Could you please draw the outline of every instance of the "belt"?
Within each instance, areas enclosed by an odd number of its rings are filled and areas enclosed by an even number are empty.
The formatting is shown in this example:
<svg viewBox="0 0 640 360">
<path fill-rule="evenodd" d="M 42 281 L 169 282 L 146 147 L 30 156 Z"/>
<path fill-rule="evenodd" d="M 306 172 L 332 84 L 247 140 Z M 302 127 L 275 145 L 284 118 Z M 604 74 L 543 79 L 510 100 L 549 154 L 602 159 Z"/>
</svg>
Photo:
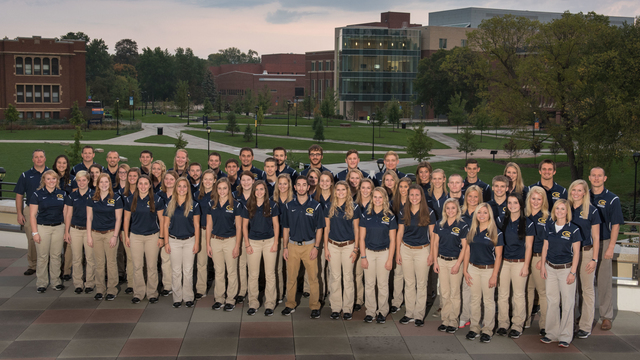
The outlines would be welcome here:
<svg viewBox="0 0 640 360">
<path fill-rule="evenodd" d="M 367 251 L 377 252 L 381 252 L 386 251 L 389 249 L 387 248 L 379 250 L 374 250 L 367 248 Z"/>
<path fill-rule="evenodd" d="M 177 240 L 186 240 L 192 238 L 194 235 L 186 237 L 180 238 L 182 237 L 177 237 L 170 235 L 169 236 L 169 237 Z"/>
<path fill-rule="evenodd" d="M 86 227 L 71 225 L 69 226 L 71 227 L 78 230 L 86 230 Z"/>
<path fill-rule="evenodd" d="M 570 263 L 562 264 L 553 264 L 548 261 L 546 261 L 547 265 L 554 269 L 564 269 L 571 268 L 572 264 L 570 261 Z"/>
<path fill-rule="evenodd" d="M 402 244 L 411 249 L 422 249 L 429 246 L 431 244 L 427 244 L 419 246 L 413 246 L 406 244 L 403 240 Z"/>
<path fill-rule="evenodd" d="M 525 259 L 507 259 L 505 258 L 504 260 L 511 263 L 516 263 L 525 262 Z"/>
<path fill-rule="evenodd" d="M 440 255 L 438 255 L 438 257 L 446 261 L 451 261 L 456 260 L 459 258 L 457 257 L 447 257 Z"/>
<path fill-rule="evenodd" d="M 38 226 L 48 226 L 52 227 L 57 226 L 63 224 L 61 223 L 56 223 L 52 224 L 38 224 Z"/>
<path fill-rule="evenodd" d="M 344 247 L 355 243 L 355 240 L 341 241 L 341 242 L 328 239 L 328 242 L 333 245 L 339 247 Z"/>
<path fill-rule="evenodd" d="M 103 231 L 92 229 L 92 231 L 98 233 L 102 234 L 106 234 L 115 230 L 116 229 L 112 229 Z"/>
<path fill-rule="evenodd" d="M 201 226 L 202 231 L 203 230 L 206 230 L 206 226 Z"/>
<path fill-rule="evenodd" d="M 533 253 L 532 255 L 536 257 L 540 257 L 541 255 L 541 253 Z"/>
<path fill-rule="evenodd" d="M 582 251 L 588 251 L 592 249 L 593 247 L 593 245 L 590 245 L 582 247 Z"/>
<path fill-rule="evenodd" d="M 315 240 L 311 240 L 299 241 L 289 240 L 290 245 L 291 244 L 294 244 L 299 246 L 315 244 Z"/>
<path fill-rule="evenodd" d="M 492 269 L 494 268 L 494 264 L 487 265 L 483 265 L 471 264 L 475 267 L 481 269 Z"/>
<path fill-rule="evenodd" d="M 227 240 L 227 239 L 235 237 L 235 234 L 234 236 L 226 237 L 221 237 L 216 235 L 212 235 L 213 240 L 214 239 L 221 240 Z"/>
</svg>

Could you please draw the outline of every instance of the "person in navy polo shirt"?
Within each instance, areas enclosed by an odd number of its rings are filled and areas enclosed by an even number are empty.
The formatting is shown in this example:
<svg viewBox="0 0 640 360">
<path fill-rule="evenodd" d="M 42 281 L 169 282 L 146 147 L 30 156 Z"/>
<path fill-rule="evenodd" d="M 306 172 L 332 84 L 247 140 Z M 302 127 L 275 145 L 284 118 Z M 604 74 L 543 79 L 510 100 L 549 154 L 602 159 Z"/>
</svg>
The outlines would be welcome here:
<svg viewBox="0 0 640 360">
<path fill-rule="evenodd" d="M 155 160 L 151 165 L 151 171 L 150 178 L 152 182 L 154 194 L 159 193 L 161 189 L 162 181 L 166 172 L 166 166 L 162 160 Z"/>
<path fill-rule="evenodd" d="M 355 300 L 354 311 L 360 311 L 364 303 L 364 270 L 361 263 L 361 258 L 358 252 L 358 257 L 355 266 L 355 278 L 356 298 Z M 363 178 L 361 181 L 358 193 L 355 202 L 361 208 L 361 213 L 366 211 L 370 202 L 372 201 L 372 193 L 375 186 L 373 180 L 369 178 Z M 356 240 L 358 242 L 356 246 L 359 248 L 360 244 L 359 243 L 360 241 L 358 237 Z"/>
<path fill-rule="evenodd" d="M 449 180 L 447 184 L 449 190 L 448 197 L 458 199 L 460 205 L 462 206 L 464 202 L 464 194 L 462 190 L 463 184 L 464 186 L 464 181 L 461 175 L 457 174 L 452 174 L 449 176 Z"/>
<path fill-rule="evenodd" d="M 345 161 L 347 165 L 347 169 L 341 171 L 335 175 L 335 181 L 344 181 L 348 180 L 347 176 L 349 172 L 353 170 L 357 170 L 361 172 L 363 178 L 369 178 L 370 176 L 369 174 L 358 167 L 360 160 L 358 151 L 354 149 L 349 149 L 346 154 Z"/>
<path fill-rule="evenodd" d="M 239 177 L 239 182 L 240 186 L 232 194 L 235 200 L 241 204 L 243 209 L 245 207 L 250 196 L 255 179 L 255 174 L 249 171 L 244 171 L 238 175 Z M 248 291 L 248 276 L 247 255 L 246 248 L 242 247 L 240 248 L 239 263 L 239 277 L 240 287 L 238 295 L 236 298 L 236 303 L 242 303 Z"/>
<path fill-rule="evenodd" d="M 227 174 L 220 169 L 221 161 L 221 155 L 217 152 L 212 152 L 209 154 L 208 161 L 208 168 L 212 170 L 217 179 L 224 177 L 227 177 Z"/>
<path fill-rule="evenodd" d="M 40 186 L 31 196 L 29 200 L 30 212 L 30 219 L 33 229 L 33 239 L 36 245 L 38 258 L 37 263 L 37 279 L 36 284 L 38 293 L 44 293 L 50 282 L 55 290 L 64 290 L 60 277 L 61 267 L 61 257 L 64 241 L 64 217 L 63 213 L 65 192 L 59 188 L 59 176 L 54 170 L 46 170 L 42 176 Z"/>
<path fill-rule="evenodd" d="M 541 177 L 541 180 L 535 184 L 529 186 L 525 191 L 527 192 L 534 186 L 542 187 L 546 192 L 549 209 L 549 211 L 555 202 L 560 199 L 567 199 L 567 193 L 566 189 L 555 182 L 553 178 L 556 172 L 556 165 L 554 161 L 550 159 L 543 159 L 538 166 Z"/>
<path fill-rule="evenodd" d="M 297 171 L 286 164 L 287 159 L 287 155 L 285 147 L 275 147 L 273 150 L 273 157 L 276 159 L 277 163 L 276 175 L 278 176 L 283 173 L 289 174 L 290 177 L 293 181 L 298 175 Z"/>
<path fill-rule="evenodd" d="M 264 160 L 264 168 L 265 176 L 264 180 L 267 185 L 269 197 L 273 196 L 274 191 L 277 184 L 277 176 L 276 172 L 277 166 L 277 161 L 272 157 L 270 157 Z"/>
<path fill-rule="evenodd" d="M 330 270 L 330 279 L 329 286 L 330 290 L 331 318 L 337 321 L 340 317 L 340 311 L 343 311 L 343 320 L 351 320 L 354 301 L 354 281 L 353 277 L 354 263 L 359 254 L 359 248 L 355 245 L 358 238 L 359 224 L 361 213 L 360 207 L 353 200 L 349 186 L 346 181 L 338 181 L 333 190 L 330 202 L 325 205 L 325 219 L 326 227 L 324 233 L 324 241 L 325 257 L 328 262 Z M 344 290 L 341 288 L 344 282 Z"/>
<path fill-rule="evenodd" d="M 79 189 L 69 194 L 65 198 L 65 231 L 64 238 L 66 243 L 68 243 L 73 255 L 72 261 L 73 267 L 73 283 L 77 294 L 84 292 L 88 294 L 92 292 L 95 285 L 95 270 L 93 248 L 89 246 L 87 242 L 86 221 L 86 211 L 87 203 L 94 193 L 89 189 L 90 175 L 87 171 L 79 171 L 76 175 L 76 181 Z M 86 259 L 86 273 L 83 269 L 83 259 Z M 83 280 L 83 272 L 85 276 Z"/>
<path fill-rule="evenodd" d="M 394 255 L 396 247 L 395 245 L 398 225 L 396 218 L 389 208 L 389 203 L 386 190 L 381 187 L 376 187 L 372 193 L 372 200 L 361 216 L 359 236 L 360 236 L 360 250 L 362 265 L 365 275 L 365 298 L 366 314 L 364 321 L 370 324 L 373 320 L 373 316 L 376 316 L 376 321 L 380 324 L 384 323 L 389 310 L 388 300 L 389 296 L 388 283 L 389 274 L 393 266 Z M 377 300 L 376 304 L 376 284 L 378 289 Z"/>
<path fill-rule="evenodd" d="M 308 152 L 309 159 L 310 163 L 308 168 L 304 169 L 300 174 L 306 176 L 308 176 L 310 169 L 317 169 L 321 173 L 325 171 L 331 172 L 330 170 L 322 165 L 323 153 L 323 149 L 320 145 L 314 144 L 309 147 Z M 310 190 L 308 194 L 313 194 Z"/>
<path fill-rule="evenodd" d="M 127 286 L 125 290 L 125 294 L 129 294 L 133 293 L 135 285 L 134 266 L 130 247 L 125 246 L 125 239 L 124 234 L 121 233 L 119 237 L 120 238 L 120 242 L 118 250 L 118 263 L 119 273 L 122 273 L 126 263 L 126 270 Z M 137 183 L 141 175 L 140 169 L 136 167 L 131 167 L 127 173 L 127 182 L 124 188 L 120 188 L 118 193 L 121 197 L 124 205 L 126 199 L 132 195 L 137 190 Z M 121 231 L 129 231 L 129 229 L 123 226 Z"/>
<path fill-rule="evenodd" d="M 207 247 L 206 251 L 213 261 L 215 274 L 214 295 L 215 302 L 212 307 L 213 310 L 220 310 L 224 304 L 224 311 L 231 311 L 235 308 L 236 298 L 238 291 L 238 259 L 242 238 L 242 205 L 234 199 L 231 193 L 231 186 L 228 178 L 224 177 L 216 180 L 209 204 L 209 212 L 206 216 L 207 224 L 205 235 Z M 227 283 L 225 296 L 225 279 Z M 225 278 L 225 268 L 227 273 Z"/>
<path fill-rule="evenodd" d="M 130 168 L 131 167 L 127 164 L 120 164 L 118 168 L 118 176 L 115 184 L 111 184 L 113 185 L 113 191 L 116 193 L 120 194 L 121 189 L 125 189 L 127 182 L 127 175 Z M 94 190 L 96 186 L 93 186 L 93 180 L 90 183 L 90 189 Z M 92 174 L 90 174 L 92 179 L 93 179 L 93 178 Z"/>
<path fill-rule="evenodd" d="M 56 157 L 51 168 L 59 175 L 59 188 L 65 191 L 66 194 L 70 194 L 72 191 L 77 190 L 78 187 L 75 181 L 75 177 L 70 174 L 69 158 L 65 155 L 60 155 Z M 67 281 L 71 280 L 71 271 L 73 259 L 72 251 L 72 247 L 65 242 L 64 245 L 64 262 L 63 280 Z"/>
<path fill-rule="evenodd" d="M 265 175 L 263 171 L 253 166 L 252 162 L 254 158 L 253 150 L 249 147 L 245 147 L 240 150 L 239 158 L 241 163 L 240 172 L 251 172 L 253 176 L 254 180 L 264 180 Z"/>
<path fill-rule="evenodd" d="M 472 185 L 465 191 L 464 201 L 461 209 L 462 213 L 461 217 L 463 222 L 466 224 L 472 224 L 473 215 L 476 209 L 481 202 L 483 192 L 480 186 Z M 471 292 L 470 288 L 466 282 L 462 282 L 462 310 L 461 310 L 459 327 L 462 328 L 470 324 L 471 312 L 470 303 L 471 305 Z"/>
<path fill-rule="evenodd" d="M 467 176 L 464 180 L 462 191 L 464 194 L 468 188 L 473 185 L 477 186 L 481 188 L 483 193 L 483 202 L 487 202 L 491 200 L 492 196 L 490 186 L 478 178 L 478 174 L 480 171 L 480 167 L 478 161 L 475 159 L 468 159 L 464 168 Z"/>
<path fill-rule="evenodd" d="M 95 163 L 90 166 L 89 167 L 87 171 L 90 173 L 93 181 L 90 187 L 93 191 L 97 188 L 98 182 L 98 178 L 101 173 L 103 173 L 103 169 L 101 165 Z M 117 194 L 121 196 L 121 193 Z"/>
<path fill-rule="evenodd" d="M 188 172 L 190 161 L 188 155 L 188 151 L 184 149 L 178 149 L 176 152 L 173 163 L 173 167 L 168 170 L 174 170 L 181 178 L 182 176 L 186 177 L 188 176 Z"/>
<path fill-rule="evenodd" d="M 330 204 L 334 186 L 334 177 L 332 173 L 328 171 L 323 171 L 319 178 L 317 189 L 314 199 L 320 203 L 323 210 L 326 209 L 327 204 Z M 320 297 L 324 299 L 327 295 L 328 287 L 325 274 L 326 264 L 324 243 L 322 241 L 317 259 L 319 263 L 319 276 Z M 303 291 L 303 295 L 309 293 L 308 275 L 305 273 L 305 282 Z"/>
<path fill-rule="evenodd" d="M 163 297 L 169 296 L 172 292 L 172 270 L 170 254 L 165 251 L 160 250 L 160 258 L 162 274 L 162 278 L 161 281 L 163 285 L 163 289 L 160 293 Z M 176 171 L 170 170 L 166 172 L 162 183 L 161 190 L 158 194 L 162 197 L 165 205 L 165 210 L 174 193 L 175 186 L 179 177 Z M 165 244 L 168 240 L 168 234 L 164 233 L 164 224 L 161 230 L 161 236 L 165 238 Z M 160 220 L 163 225 L 164 217 Z"/>
<path fill-rule="evenodd" d="M 123 202 L 120 196 L 114 194 L 109 175 L 102 172 L 98 177 L 98 184 L 94 194 L 87 204 L 87 243 L 94 248 L 96 288 L 95 300 L 102 300 L 105 292 L 107 293 L 105 299 L 111 301 L 116 298 L 118 291 L 118 280 L 117 255 L 118 237 L 121 227 L 123 211 Z M 107 270 L 108 282 L 105 286 L 105 266 Z"/>
<path fill-rule="evenodd" d="M 284 273 L 286 270 L 284 260 L 282 256 L 284 248 L 284 242 L 282 239 L 283 233 L 283 229 L 282 227 L 284 214 L 283 210 L 285 204 L 293 200 L 293 187 L 290 174 L 284 172 L 278 175 L 277 186 L 274 190 L 273 200 L 277 201 L 281 211 L 279 216 L 280 232 L 279 246 L 278 257 L 276 265 L 277 286 L 278 298 L 278 303 L 281 303 L 284 299 L 285 290 L 284 277 Z"/>
<path fill-rule="evenodd" d="M 199 239 L 200 235 L 199 228 L 201 212 L 198 202 L 194 201 L 191 192 L 191 187 L 189 181 L 186 177 L 180 177 L 176 182 L 173 195 L 166 208 L 164 223 L 165 231 L 165 253 L 170 254 L 172 271 L 173 308 L 179 308 L 184 300 L 186 307 L 193 307 L 195 297 L 193 289 L 193 273 L 194 255 L 198 253 L 200 243 Z"/>
<path fill-rule="evenodd" d="M 50 169 L 45 166 L 46 160 L 45 152 L 40 149 L 35 149 L 32 154 L 33 167 L 29 170 L 21 174 L 13 190 L 16 195 L 15 203 L 17 215 L 17 222 L 24 227 L 24 230 L 27 237 L 28 249 L 27 256 L 28 264 L 28 268 L 23 275 L 32 275 L 36 273 L 37 257 L 37 252 L 33 238 L 33 231 L 30 219 L 30 211 L 29 206 L 24 206 L 39 186 L 42 175 L 45 171 Z"/>
<path fill-rule="evenodd" d="M 118 172 L 119 164 L 120 159 L 118 151 L 109 151 L 106 157 L 107 165 L 104 169 L 104 172 L 110 175 L 113 187 L 117 187 Z"/>
<path fill-rule="evenodd" d="M 191 193 L 194 194 L 200 189 L 200 185 L 202 173 L 202 165 L 197 162 L 193 162 L 189 164 L 187 179 L 189 179 L 191 187 Z"/>
<path fill-rule="evenodd" d="M 416 174 L 417 174 L 416 181 L 417 184 L 420 185 L 424 192 L 427 197 L 427 204 L 431 207 L 431 200 L 429 196 L 428 196 L 431 185 L 431 176 L 433 169 L 430 163 L 426 161 L 422 161 L 417 165 Z"/>
<path fill-rule="evenodd" d="M 75 165 L 71 170 L 71 175 L 75 176 L 77 172 L 83 170 L 88 171 L 92 164 L 98 164 L 94 161 L 95 155 L 95 151 L 93 147 L 89 145 L 87 145 L 82 148 L 81 154 L 82 158 L 82 162 Z M 101 170 L 104 169 L 100 165 Z"/>
<path fill-rule="evenodd" d="M 406 177 L 406 174 L 400 172 L 397 168 L 399 164 L 399 155 L 394 151 L 390 150 L 385 154 L 384 159 L 384 168 L 380 172 L 376 173 L 373 179 L 375 185 L 380 186 L 384 185 L 383 180 L 384 175 L 387 171 L 391 171 L 395 172 L 398 178 Z"/>
<path fill-rule="evenodd" d="M 513 162 L 510 162 L 506 164 L 503 175 L 508 177 L 510 180 L 510 184 L 508 189 L 508 193 L 519 193 L 525 198 L 527 194 L 526 193 L 521 171 L 519 165 Z"/>
<path fill-rule="evenodd" d="M 424 325 L 424 321 L 427 299 L 427 289 L 429 269 L 433 263 L 433 259 L 430 246 L 431 238 L 436 221 L 434 211 L 428 208 L 423 190 L 419 185 L 414 184 L 409 187 L 407 203 L 400 209 L 398 217 L 398 227 L 396 244 L 396 261 L 403 269 L 405 294 L 406 314 L 400 321 L 401 324 L 407 324 L 413 320 L 415 325 L 419 327 Z M 405 182 L 401 180 L 401 185 Z"/>
<path fill-rule="evenodd" d="M 544 264 L 540 271 L 542 278 L 546 280 L 547 311 L 546 328 L 546 335 L 540 339 L 544 343 L 559 342 L 559 347 L 568 348 L 573 337 L 574 309 L 576 285 L 575 281 L 580 255 L 580 247 L 582 239 L 579 228 L 575 224 L 571 223 L 572 215 L 568 201 L 564 199 L 560 199 L 555 202 L 551 212 L 551 221 L 547 222 L 546 229 L 546 234 L 541 257 Z M 562 309 L 562 315 L 560 311 L 560 305 Z"/>
<path fill-rule="evenodd" d="M 506 213 L 507 207 L 507 192 L 510 182 L 509 178 L 503 175 L 498 175 L 493 178 L 492 183 L 492 188 L 493 198 L 488 203 L 492 209 L 494 218 L 496 220 L 501 217 L 504 218 Z"/>
<path fill-rule="evenodd" d="M 235 192 L 240 185 L 240 174 L 238 174 L 239 170 L 239 165 L 238 160 L 234 159 L 235 158 L 231 158 L 226 161 L 225 166 L 225 170 L 229 179 L 231 186 L 231 192 Z"/>
<path fill-rule="evenodd" d="M 206 236 L 207 215 L 210 211 L 210 202 L 212 199 L 212 193 L 216 179 L 213 170 L 208 169 L 201 175 L 201 179 L 199 189 L 193 194 L 194 200 L 199 203 L 201 211 L 200 224 L 201 229 L 200 242 L 200 248 L 196 258 L 196 269 L 197 274 L 195 299 L 198 300 L 206 296 L 208 271 L 207 267 L 208 263 Z"/>
<path fill-rule="evenodd" d="M 151 151 L 147 150 L 142 150 L 139 157 L 140 167 L 141 173 L 144 175 L 150 175 L 151 171 L 151 167 L 153 160 L 153 154 Z"/>
<path fill-rule="evenodd" d="M 317 274 L 317 264 L 316 260 L 322 239 L 322 235 L 325 224 L 323 210 L 320 204 L 308 195 L 309 184 L 306 176 L 301 175 L 296 178 L 295 187 L 297 197 L 285 205 L 282 211 L 286 213 L 283 217 L 283 234 L 284 247 L 283 256 L 287 263 L 287 301 L 281 314 L 288 316 L 295 311 L 296 303 L 297 276 L 302 262 L 305 269 L 309 274 L 310 291 L 309 306 L 311 310 L 311 318 L 320 318 L 319 288 Z"/>
<path fill-rule="evenodd" d="M 138 181 L 135 192 L 124 200 L 124 236 L 125 246 L 130 248 L 134 269 L 133 273 L 135 278 L 134 285 L 132 303 L 137 304 L 146 296 L 151 304 L 158 302 L 158 283 L 157 262 L 159 250 L 164 245 L 164 240 L 159 237 L 160 227 L 159 219 L 163 216 L 164 203 L 161 197 L 153 192 L 150 178 L 146 175 L 142 175 Z M 145 257 L 146 259 L 147 274 L 146 288 L 143 270 Z"/>
<path fill-rule="evenodd" d="M 433 209 L 436 215 L 436 218 L 438 221 L 442 219 L 443 207 L 444 203 L 448 198 L 448 190 L 446 186 L 446 175 L 443 169 L 436 169 L 432 172 L 431 179 L 431 184 L 428 195 L 431 200 L 432 209 Z"/>
<path fill-rule="evenodd" d="M 484 343 L 490 343 L 495 321 L 495 290 L 498 280 L 498 275 L 502 262 L 502 256 L 504 243 L 503 234 L 497 228 L 490 206 L 486 203 L 481 203 L 476 210 L 467 237 L 468 246 L 465 255 L 463 268 L 465 280 L 471 289 L 471 319 L 470 330 L 465 337 L 469 340 L 475 340 L 480 332 L 480 341 Z M 484 302 L 484 314 L 480 307 Z"/>
<path fill-rule="evenodd" d="M 445 203 L 441 221 L 435 225 L 432 247 L 432 255 L 436 260 L 433 266 L 434 272 L 438 274 L 440 283 L 441 305 L 441 318 L 442 324 L 438 327 L 438 331 L 444 331 L 454 334 L 458 327 L 458 317 L 460 313 L 460 288 L 463 272 L 461 268 L 467 248 L 466 238 L 469 227 L 461 218 L 461 212 L 458 201 L 454 199 L 448 199 Z"/>
</svg>

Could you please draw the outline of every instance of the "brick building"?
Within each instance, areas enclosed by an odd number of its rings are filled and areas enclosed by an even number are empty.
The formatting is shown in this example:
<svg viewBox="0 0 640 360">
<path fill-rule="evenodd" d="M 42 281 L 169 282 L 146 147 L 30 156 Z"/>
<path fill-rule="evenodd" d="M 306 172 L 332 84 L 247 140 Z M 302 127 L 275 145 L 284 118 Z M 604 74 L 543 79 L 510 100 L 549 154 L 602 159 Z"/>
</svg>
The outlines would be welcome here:
<svg viewBox="0 0 640 360">
<path fill-rule="evenodd" d="M 76 100 L 80 107 L 84 106 L 86 98 L 86 85 L 85 42 L 81 40 L 57 40 L 35 36 L 31 38 L 21 38 L 0 40 L 0 119 L 4 119 L 4 112 L 10 103 L 15 106 L 23 119 L 69 118 L 73 104 Z"/>
</svg>

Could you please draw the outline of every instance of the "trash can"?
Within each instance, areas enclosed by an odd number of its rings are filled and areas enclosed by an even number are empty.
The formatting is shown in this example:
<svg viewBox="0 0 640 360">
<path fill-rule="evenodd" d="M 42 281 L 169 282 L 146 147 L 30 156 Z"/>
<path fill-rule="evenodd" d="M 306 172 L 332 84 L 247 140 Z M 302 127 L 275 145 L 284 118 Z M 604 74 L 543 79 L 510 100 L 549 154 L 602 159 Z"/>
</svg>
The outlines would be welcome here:
<svg viewBox="0 0 640 360">
<path fill-rule="evenodd" d="M 402 125 L 401 123 L 402 129 L 406 129 L 407 125 L 406 123 L 402 123 Z"/>
<path fill-rule="evenodd" d="M 163 135 L 163 127 L 158 127 L 157 130 L 157 135 Z"/>
</svg>

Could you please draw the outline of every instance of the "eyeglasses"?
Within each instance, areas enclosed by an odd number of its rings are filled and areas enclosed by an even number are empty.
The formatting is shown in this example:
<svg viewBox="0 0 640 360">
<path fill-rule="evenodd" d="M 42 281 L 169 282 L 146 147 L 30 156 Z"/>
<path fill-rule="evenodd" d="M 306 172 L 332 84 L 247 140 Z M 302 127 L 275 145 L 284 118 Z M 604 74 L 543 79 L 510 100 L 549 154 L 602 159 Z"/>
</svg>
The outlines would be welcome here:
<svg viewBox="0 0 640 360">
<path fill-rule="evenodd" d="M 319 157 L 323 155 L 319 153 L 318 153 L 312 153 L 308 155 L 311 157 Z"/>
</svg>

